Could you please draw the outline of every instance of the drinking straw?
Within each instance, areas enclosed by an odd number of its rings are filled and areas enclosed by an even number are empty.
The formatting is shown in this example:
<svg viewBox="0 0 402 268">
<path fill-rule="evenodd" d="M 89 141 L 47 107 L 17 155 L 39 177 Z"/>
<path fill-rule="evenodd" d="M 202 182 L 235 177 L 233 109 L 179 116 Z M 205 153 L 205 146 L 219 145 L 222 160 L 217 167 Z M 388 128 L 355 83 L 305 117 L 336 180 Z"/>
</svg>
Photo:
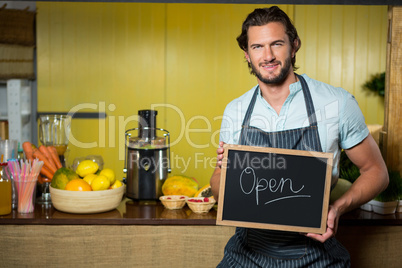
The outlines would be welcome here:
<svg viewBox="0 0 402 268">
<path fill-rule="evenodd" d="M 32 164 L 32 168 L 30 169 L 29 178 L 31 181 L 30 185 L 31 187 L 30 192 L 29 190 L 30 195 L 28 200 L 31 200 L 28 203 L 30 207 L 30 210 L 32 208 L 33 204 L 32 200 L 34 192 L 34 189 L 31 188 L 34 188 L 36 186 L 36 182 L 41 169 L 44 163 L 43 161 L 39 161 L 38 159 L 34 159 L 33 163 Z M 28 170 L 27 171 L 28 173 Z"/>
<path fill-rule="evenodd" d="M 33 211 L 33 204 L 32 200 L 36 183 L 40 170 L 43 165 L 43 161 L 39 161 L 38 159 L 34 159 L 32 162 L 27 160 L 20 160 L 20 164 L 17 160 L 8 160 L 8 167 L 13 178 L 16 186 L 19 200 L 18 205 L 18 211 L 22 213 L 31 212 Z"/>
</svg>

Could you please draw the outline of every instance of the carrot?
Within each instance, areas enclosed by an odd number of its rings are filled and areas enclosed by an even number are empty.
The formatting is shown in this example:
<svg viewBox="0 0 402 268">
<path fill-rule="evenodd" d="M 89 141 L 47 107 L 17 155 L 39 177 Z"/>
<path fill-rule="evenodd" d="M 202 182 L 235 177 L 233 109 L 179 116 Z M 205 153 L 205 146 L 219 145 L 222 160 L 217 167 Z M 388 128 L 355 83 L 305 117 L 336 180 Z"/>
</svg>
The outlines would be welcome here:
<svg viewBox="0 0 402 268">
<path fill-rule="evenodd" d="M 37 149 L 35 151 L 34 149 L 33 155 L 34 157 L 39 159 L 39 160 L 44 162 L 44 165 L 42 166 L 46 167 L 53 175 L 56 171 L 56 167 L 55 169 L 50 163 L 48 159 Z"/>
<path fill-rule="evenodd" d="M 27 142 L 24 142 L 22 146 L 23 148 L 24 154 L 25 152 L 25 156 L 27 160 L 32 160 L 32 162 L 34 158 L 33 157 L 33 151 L 34 151 L 32 147 L 32 145 L 29 141 L 25 141 Z"/>
<path fill-rule="evenodd" d="M 50 181 L 51 181 L 54 174 L 45 167 L 43 166 L 41 169 L 40 173 L 44 176 L 47 177 L 42 179 L 45 183 L 47 181 L 46 178 Z"/>
<path fill-rule="evenodd" d="M 62 167 L 62 164 L 58 155 L 56 148 L 53 146 L 48 146 L 47 148 L 49 152 L 49 153 L 53 159 L 54 163 L 55 161 L 56 166 L 58 169 Z"/>
<path fill-rule="evenodd" d="M 38 182 L 39 184 L 43 184 L 43 178 L 41 174 L 39 174 L 38 177 Z"/>
<path fill-rule="evenodd" d="M 51 179 L 50 179 L 46 177 L 44 179 L 43 177 L 43 182 L 50 182 L 53 180 Z"/>
<path fill-rule="evenodd" d="M 38 147 L 40 148 L 39 149 L 42 154 L 47 158 L 50 164 L 53 168 L 57 170 L 56 164 L 54 163 L 53 159 L 49 153 L 49 151 L 48 151 L 46 146 L 42 145 Z"/>
</svg>

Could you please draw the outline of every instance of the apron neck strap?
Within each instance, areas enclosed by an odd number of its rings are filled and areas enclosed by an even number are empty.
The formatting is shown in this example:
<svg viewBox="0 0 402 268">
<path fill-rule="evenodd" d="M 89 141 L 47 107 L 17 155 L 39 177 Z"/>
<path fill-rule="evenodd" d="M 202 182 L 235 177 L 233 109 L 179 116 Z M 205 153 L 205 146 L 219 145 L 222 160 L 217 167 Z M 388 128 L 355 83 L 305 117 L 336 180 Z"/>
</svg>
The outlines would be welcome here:
<svg viewBox="0 0 402 268">
<path fill-rule="evenodd" d="M 305 80 L 301 75 L 296 74 L 296 75 L 301 83 L 302 88 L 305 102 L 307 113 L 310 125 L 311 126 L 317 126 L 317 122 L 314 105 L 312 99 L 309 88 L 306 81 Z"/>
<path fill-rule="evenodd" d="M 301 75 L 296 74 L 296 75 L 301 83 L 303 93 L 307 112 L 308 117 L 310 126 L 317 126 L 317 120 L 316 118 L 315 111 L 312 99 L 309 88 L 306 81 L 305 80 Z M 255 105 L 256 99 L 260 90 L 260 86 L 257 86 L 251 100 L 243 121 L 242 126 L 249 126 L 251 118 L 251 115 L 253 111 Z"/>
<path fill-rule="evenodd" d="M 251 116 L 252 113 L 254 108 L 257 96 L 260 90 L 259 86 L 256 87 L 258 88 L 256 88 L 247 110 L 243 121 L 242 126 L 249 126 L 250 122 Z"/>
</svg>

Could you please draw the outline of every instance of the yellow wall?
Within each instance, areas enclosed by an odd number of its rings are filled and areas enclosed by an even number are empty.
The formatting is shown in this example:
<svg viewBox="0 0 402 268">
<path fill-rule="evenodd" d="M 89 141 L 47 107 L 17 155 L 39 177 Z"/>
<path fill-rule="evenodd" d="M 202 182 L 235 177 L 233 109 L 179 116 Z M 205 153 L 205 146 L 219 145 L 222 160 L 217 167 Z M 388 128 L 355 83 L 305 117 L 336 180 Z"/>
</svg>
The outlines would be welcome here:
<svg viewBox="0 0 402 268">
<path fill-rule="evenodd" d="M 256 82 L 255 78 L 250 76 L 242 52 L 237 46 L 235 39 L 240 31 L 241 24 L 247 14 L 260 5 L 105 3 L 61 3 L 37 2 L 38 102 L 39 111 L 55 111 L 66 112 L 72 109 L 90 112 L 106 112 L 108 116 L 105 120 L 74 119 L 72 125 L 72 136 L 77 140 L 70 143 L 69 163 L 76 157 L 92 154 L 102 154 L 106 166 L 115 169 L 119 177 L 123 177 L 124 149 L 124 131 L 137 126 L 136 117 L 138 110 L 153 108 L 158 109 L 157 126 L 169 130 L 171 135 L 172 174 L 183 174 L 196 177 L 202 185 L 208 183 L 214 164 L 220 124 L 220 118 L 227 103 L 253 86 Z M 385 70 L 386 7 L 365 7 L 291 6 L 280 6 L 294 19 L 302 40 L 302 47 L 297 57 L 300 73 L 306 72 L 309 76 L 343 87 L 355 94 L 369 123 L 383 123 L 383 104 L 379 98 L 365 95 L 361 90 L 361 85 L 373 73 Z"/>
<path fill-rule="evenodd" d="M 386 67 L 386 51 L 388 24 L 387 6 L 296 6 L 295 13 L 295 23 L 302 42 L 302 48 L 298 54 L 296 63 L 300 66 L 299 73 L 306 73 L 311 77 L 335 86 L 343 87 L 355 96 L 366 119 L 366 124 L 383 124 L 384 116 L 384 99 L 361 89 L 363 84 L 374 74 L 384 72 Z"/>
</svg>

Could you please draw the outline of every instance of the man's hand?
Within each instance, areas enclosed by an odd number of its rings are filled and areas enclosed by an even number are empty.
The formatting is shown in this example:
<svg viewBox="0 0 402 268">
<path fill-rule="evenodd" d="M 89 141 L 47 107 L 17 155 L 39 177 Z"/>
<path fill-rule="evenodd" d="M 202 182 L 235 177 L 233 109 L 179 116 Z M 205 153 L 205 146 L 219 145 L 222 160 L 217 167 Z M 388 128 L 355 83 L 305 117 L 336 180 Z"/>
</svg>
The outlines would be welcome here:
<svg viewBox="0 0 402 268">
<path fill-rule="evenodd" d="M 360 174 L 349 190 L 332 204 L 329 208 L 327 223 L 327 230 L 323 235 L 312 234 L 305 235 L 320 242 L 324 242 L 335 235 L 338 227 L 338 222 L 341 215 L 356 208 L 372 199 L 387 187 L 388 183 L 388 174 L 387 169 L 378 146 L 370 134 L 368 137 L 354 147 L 345 150 L 345 151 L 350 160 L 359 168 Z"/>
<path fill-rule="evenodd" d="M 325 233 L 321 235 L 321 234 L 308 233 L 306 236 L 313 239 L 323 243 L 332 237 L 334 237 L 336 233 L 338 228 L 339 214 L 333 205 L 329 206 L 329 210 L 327 220 L 327 229 Z"/>
<path fill-rule="evenodd" d="M 223 144 L 224 146 L 224 142 L 220 141 L 219 144 L 219 148 L 217 150 L 217 161 L 216 166 L 220 168 L 222 164 L 222 160 L 224 156 L 223 155 L 224 151 Z"/>
<path fill-rule="evenodd" d="M 222 142 L 219 142 L 219 147 L 217 150 L 217 158 L 216 167 L 212 176 L 211 175 L 210 183 L 212 192 L 215 200 L 218 201 L 219 195 L 220 178 L 222 161 L 223 158 L 224 148 L 223 149 L 224 142 L 220 141 Z"/>
</svg>

